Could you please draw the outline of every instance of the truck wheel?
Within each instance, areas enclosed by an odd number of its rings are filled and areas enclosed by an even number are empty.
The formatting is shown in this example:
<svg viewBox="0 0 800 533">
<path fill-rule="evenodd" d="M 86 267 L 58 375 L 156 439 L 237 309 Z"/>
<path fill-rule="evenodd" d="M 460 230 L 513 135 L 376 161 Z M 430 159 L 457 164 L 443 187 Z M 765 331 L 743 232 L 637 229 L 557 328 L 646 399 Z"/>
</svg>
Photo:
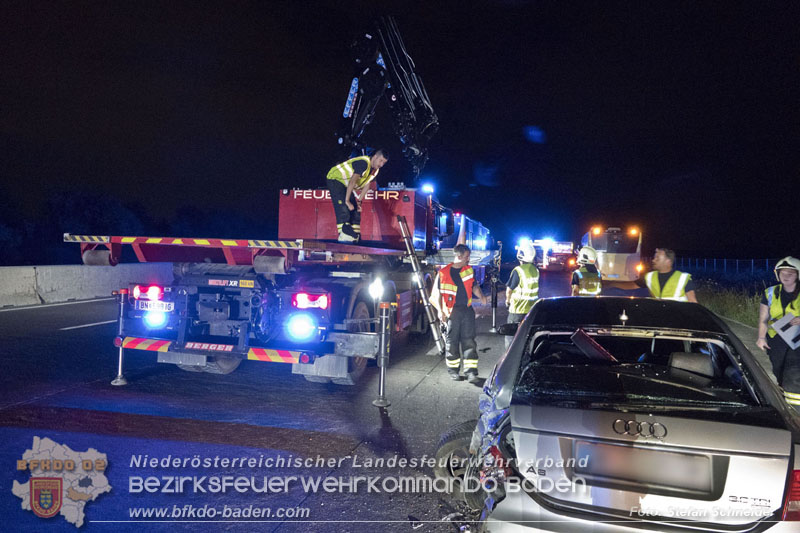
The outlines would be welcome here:
<svg viewBox="0 0 800 533">
<path fill-rule="evenodd" d="M 469 461 L 476 459 L 470 453 L 470 445 L 473 433 L 478 422 L 477 420 L 471 420 L 452 427 L 442 435 L 439 441 L 435 455 L 436 463 L 434 470 L 435 477 L 452 480 L 457 479 L 463 481 L 467 472 Z M 452 496 L 458 499 L 465 499 L 465 493 L 457 483 L 453 485 L 454 489 Z"/>
<path fill-rule="evenodd" d="M 332 378 L 331 380 L 334 384 L 351 386 L 355 385 L 363 373 L 368 363 L 368 359 L 363 357 L 348 357 L 348 368 L 347 377 L 337 378 Z M 351 318 L 354 319 L 370 319 L 371 315 L 369 307 L 365 301 L 361 300 L 354 307 Z M 348 331 L 353 332 L 368 331 L 368 326 L 362 324 L 359 326 L 349 326 Z"/>
<path fill-rule="evenodd" d="M 201 366 L 187 365 L 182 364 L 178 364 L 174 366 L 176 366 L 180 369 L 184 371 L 191 372 L 203 372 L 203 367 Z"/>
<path fill-rule="evenodd" d="M 203 372 L 215 374 L 222 374 L 224 375 L 229 374 L 235 370 L 240 364 L 242 359 L 237 357 L 226 355 L 217 355 L 207 361 L 206 366 L 201 367 Z"/>
</svg>

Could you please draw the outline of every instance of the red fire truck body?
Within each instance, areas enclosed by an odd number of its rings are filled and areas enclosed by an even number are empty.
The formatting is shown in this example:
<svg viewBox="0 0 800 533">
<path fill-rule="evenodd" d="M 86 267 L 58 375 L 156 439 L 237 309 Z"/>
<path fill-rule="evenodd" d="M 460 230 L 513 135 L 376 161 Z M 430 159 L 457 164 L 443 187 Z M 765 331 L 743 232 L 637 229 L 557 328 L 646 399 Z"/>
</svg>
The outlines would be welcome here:
<svg viewBox="0 0 800 533">
<path fill-rule="evenodd" d="M 244 359 L 292 363 L 293 371 L 311 380 L 353 385 L 377 350 L 374 322 L 378 301 L 389 301 L 395 309 L 395 331 L 424 331 L 428 326 L 418 289 L 428 290 L 438 267 L 452 260 L 452 249 L 440 249 L 441 240 L 458 233 L 452 211 L 440 205 L 432 196 L 413 189 L 371 190 L 362 204 L 362 227 L 365 245 L 338 243 L 333 208 L 326 190 L 286 190 L 279 194 L 279 240 L 243 239 L 65 235 L 65 241 L 80 243 L 84 263 L 114 265 L 120 260 L 122 246 L 130 244 L 140 262 L 173 262 L 175 278 L 171 286 L 154 288 L 144 283 L 130 285 L 123 300 L 118 341 L 123 347 L 156 352 L 159 362 L 175 364 L 184 370 L 229 373 Z M 419 272 L 412 271 L 397 215 L 405 217 L 421 267 Z M 471 258 L 478 280 L 482 282 L 490 252 L 476 249 Z"/>
</svg>

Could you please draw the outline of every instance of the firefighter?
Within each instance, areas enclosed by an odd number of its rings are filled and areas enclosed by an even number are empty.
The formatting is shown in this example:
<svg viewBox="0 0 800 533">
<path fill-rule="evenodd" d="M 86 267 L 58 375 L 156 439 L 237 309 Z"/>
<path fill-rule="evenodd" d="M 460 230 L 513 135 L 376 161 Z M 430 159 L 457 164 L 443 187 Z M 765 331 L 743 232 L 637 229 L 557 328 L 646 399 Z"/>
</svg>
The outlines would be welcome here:
<svg viewBox="0 0 800 533">
<path fill-rule="evenodd" d="M 800 407 L 800 348 L 792 350 L 774 328 L 773 324 L 789 313 L 795 316 L 789 323 L 794 326 L 800 325 L 800 293 L 798 279 L 800 272 L 800 260 L 790 256 L 780 260 L 773 271 L 779 283 L 766 289 L 761 300 L 757 346 L 767 352 L 778 384 L 783 388 L 788 403 Z"/>
<path fill-rule="evenodd" d="M 583 246 L 579 252 L 577 262 L 580 267 L 573 272 L 571 284 L 573 296 L 598 296 L 601 292 L 601 279 L 598 271 L 596 267 L 597 255 L 595 249 L 589 246 Z"/>
<path fill-rule="evenodd" d="M 463 353 L 463 365 L 464 373 L 470 383 L 476 383 L 478 379 L 478 353 L 475 339 L 476 333 L 475 311 L 472 307 L 472 294 L 481 299 L 481 304 L 486 305 L 486 299 L 478 284 L 474 283 L 474 270 L 469 266 L 470 250 L 465 244 L 458 244 L 453 248 L 454 262 L 443 267 L 438 273 L 434 282 L 431 301 L 438 310 L 442 320 L 446 325 L 446 342 L 447 348 L 446 363 L 449 376 L 455 381 L 460 381 L 459 368 L 461 364 L 460 348 Z"/>
<path fill-rule="evenodd" d="M 385 150 L 377 149 L 370 155 L 365 155 L 354 157 L 336 165 L 329 170 L 326 180 L 335 212 L 338 234 L 338 242 L 356 242 L 360 240 L 361 203 L 368 189 L 369 184 L 375 179 L 379 171 L 389 159 Z"/>
<path fill-rule="evenodd" d="M 656 248 L 652 263 L 655 270 L 647 273 L 643 281 L 638 279 L 637 284 L 646 286 L 653 298 L 697 303 L 695 292 L 695 286 L 690 274 L 673 270 L 676 255 L 674 251 L 666 248 Z"/>
<path fill-rule="evenodd" d="M 535 265 L 536 250 L 532 242 L 524 241 L 520 246 L 517 253 L 517 258 L 520 264 L 514 268 L 506 285 L 506 301 L 509 313 L 508 318 L 508 323 L 519 323 L 526 316 L 538 297 L 539 283 L 539 271 Z M 505 336 L 506 348 L 511 344 L 512 336 Z"/>
</svg>

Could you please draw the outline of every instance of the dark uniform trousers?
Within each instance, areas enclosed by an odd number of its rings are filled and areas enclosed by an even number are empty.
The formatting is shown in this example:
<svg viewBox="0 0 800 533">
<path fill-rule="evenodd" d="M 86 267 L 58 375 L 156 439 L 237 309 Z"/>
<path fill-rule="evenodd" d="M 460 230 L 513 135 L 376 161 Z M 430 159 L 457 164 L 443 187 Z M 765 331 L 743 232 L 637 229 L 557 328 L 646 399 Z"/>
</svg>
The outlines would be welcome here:
<svg viewBox="0 0 800 533">
<path fill-rule="evenodd" d="M 333 203 L 337 226 L 340 227 L 342 232 L 354 238 L 359 236 L 359 232 L 354 230 L 353 225 L 360 229 L 361 216 L 361 212 L 357 209 L 355 197 L 351 198 L 351 202 L 356 209 L 350 211 L 346 204 L 346 198 L 347 188 L 344 184 L 337 180 L 331 179 L 327 179 L 327 184 L 331 197 Z"/>
<path fill-rule="evenodd" d="M 770 348 L 768 354 L 774 373 L 779 385 L 787 391 L 795 393 L 800 393 L 800 349 L 792 350 L 779 335 L 767 339 Z"/>
<path fill-rule="evenodd" d="M 465 373 L 477 373 L 478 352 L 475 338 L 476 334 L 476 321 L 474 309 L 470 307 L 454 307 L 449 317 L 445 341 L 447 349 L 446 361 L 448 369 L 458 370 L 462 351 L 464 360 L 463 367 Z"/>
</svg>

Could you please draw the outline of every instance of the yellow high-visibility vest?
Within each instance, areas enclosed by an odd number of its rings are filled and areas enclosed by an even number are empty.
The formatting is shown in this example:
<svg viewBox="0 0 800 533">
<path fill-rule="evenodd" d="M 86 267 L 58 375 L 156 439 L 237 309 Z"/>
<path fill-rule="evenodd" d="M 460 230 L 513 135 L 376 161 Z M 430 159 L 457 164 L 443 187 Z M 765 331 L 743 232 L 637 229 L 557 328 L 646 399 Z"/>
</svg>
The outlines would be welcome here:
<svg viewBox="0 0 800 533">
<path fill-rule="evenodd" d="M 645 281 L 648 289 L 654 298 L 687 302 L 688 298 L 686 295 L 685 289 L 691 279 L 691 275 L 676 270 L 672 274 L 663 288 L 660 285 L 657 271 L 648 272 L 645 276 Z"/>
<path fill-rule="evenodd" d="M 579 283 L 579 295 L 584 296 L 595 296 L 601 294 L 601 280 L 598 272 L 590 272 L 584 265 L 574 272 L 577 275 Z"/>
<path fill-rule="evenodd" d="M 775 337 L 777 333 L 773 326 L 774 323 L 784 317 L 787 311 L 796 316 L 800 316 L 800 294 L 784 308 L 781 302 L 781 293 L 783 289 L 782 283 L 765 289 L 765 294 L 768 304 L 770 314 L 770 318 L 768 322 L 768 334 L 770 338 Z"/>
<path fill-rule="evenodd" d="M 539 272 L 535 265 L 530 263 L 526 263 L 516 267 L 512 272 L 517 272 L 519 279 L 519 284 L 512 291 L 510 300 L 508 304 L 509 313 L 518 314 L 527 314 L 530 310 L 538 297 L 539 283 Z"/>
<path fill-rule="evenodd" d="M 330 169 L 327 175 L 327 179 L 332 179 L 340 182 L 347 186 L 350 179 L 354 174 L 353 165 L 356 161 L 363 161 L 367 163 L 367 168 L 361 176 L 354 188 L 361 189 L 377 176 L 379 169 L 375 169 L 374 173 L 371 172 L 370 156 L 359 156 L 340 163 Z"/>
</svg>

